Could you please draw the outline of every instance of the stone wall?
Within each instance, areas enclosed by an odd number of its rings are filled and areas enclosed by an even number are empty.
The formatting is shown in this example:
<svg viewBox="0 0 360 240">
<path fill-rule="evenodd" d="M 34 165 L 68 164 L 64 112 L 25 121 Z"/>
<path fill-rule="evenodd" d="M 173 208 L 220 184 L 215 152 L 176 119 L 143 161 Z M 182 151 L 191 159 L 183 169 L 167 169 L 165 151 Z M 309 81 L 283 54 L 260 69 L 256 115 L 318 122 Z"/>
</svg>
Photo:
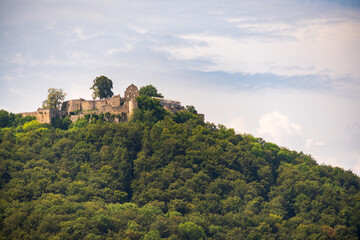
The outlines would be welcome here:
<svg viewBox="0 0 360 240">
<path fill-rule="evenodd" d="M 51 123 L 52 119 L 59 117 L 62 117 L 67 114 L 66 113 L 65 111 L 57 109 L 44 109 L 40 108 L 35 112 L 27 112 L 21 113 L 22 117 L 31 116 L 33 116 L 37 118 L 37 122 L 38 121 L 41 123 Z"/>
<path fill-rule="evenodd" d="M 181 106 L 181 102 L 167 99 L 156 97 L 152 97 L 155 99 L 159 100 L 161 106 L 163 106 L 166 110 L 171 112 L 174 113 L 177 111 L 183 110 L 184 108 L 185 107 Z"/>
<path fill-rule="evenodd" d="M 109 105 L 113 107 L 117 107 L 121 106 L 121 99 L 120 94 L 118 95 L 116 95 L 108 99 L 107 100 L 106 105 Z"/>
<path fill-rule="evenodd" d="M 65 101 L 62 106 L 62 109 L 68 113 L 68 114 L 80 111 L 90 111 L 103 108 L 109 105 L 113 107 L 120 107 L 121 105 L 121 98 L 119 94 L 108 99 L 95 100 L 91 100 L 79 99 Z"/>
<path fill-rule="evenodd" d="M 81 101 L 84 99 L 77 99 L 73 100 L 65 101 L 62 106 L 62 110 L 66 111 L 69 115 L 72 112 L 81 111 Z"/>
<path fill-rule="evenodd" d="M 33 112 L 29 112 L 19 113 L 23 116 L 21 117 L 32 116 L 36 117 L 37 115 L 37 111 Z"/>
<path fill-rule="evenodd" d="M 95 106 L 94 101 L 89 101 L 83 100 L 85 101 L 81 101 L 81 111 L 87 111 L 94 110 L 95 108 Z"/>
<path fill-rule="evenodd" d="M 98 100 L 86 100 L 81 98 L 79 99 L 69 100 L 64 102 L 61 110 L 55 109 L 43 109 L 39 108 L 37 112 L 32 112 L 22 113 L 22 117 L 29 116 L 36 116 L 38 121 L 42 123 L 51 123 L 52 119 L 56 117 L 62 117 L 66 115 L 69 115 L 72 122 L 74 122 L 78 119 L 83 117 L 87 114 L 102 114 L 109 113 L 116 116 L 122 116 L 120 117 L 116 117 L 114 121 L 126 121 L 130 118 L 133 113 L 134 109 L 138 107 L 137 103 L 135 100 L 139 95 L 138 88 L 133 84 L 131 84 L 124 93 L 124 98 L 121 98 L 120 95 L 116 95 L 110 98 Z M 184 109 L 184 108 L 179 101 L 170 100 L 161 98 L 153 97 L 159 100 L 161 106 L 162 106 L 167 110 L 173 113 Z"/>
<path fill-rule="evenodd" d="M 52 119 L 65 116 L 66 114 L 66 112 L 62 110 L 56 109 L 43 109 L 39 108 L 37 111 L 37 121 L 39 121 L 41 123 L 51 123 Z"/>
<path fill-rule="evenodd" d="M 99 109 L 103 106 L 107 104 L 104 103 L 104 100 L 98 100 L 94 101 L 94 109 Z"/>
</svg>

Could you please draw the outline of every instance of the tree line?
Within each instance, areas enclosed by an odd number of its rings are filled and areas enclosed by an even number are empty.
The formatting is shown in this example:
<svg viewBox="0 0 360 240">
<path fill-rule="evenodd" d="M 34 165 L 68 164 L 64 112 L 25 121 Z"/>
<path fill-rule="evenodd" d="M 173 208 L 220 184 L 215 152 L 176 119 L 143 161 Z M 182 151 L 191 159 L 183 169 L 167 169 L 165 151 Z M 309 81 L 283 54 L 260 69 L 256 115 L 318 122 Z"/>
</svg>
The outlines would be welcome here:
<svg viewBox="0 0 360 240">
<path fill-rule="evenodd" d="M 110 123 L 100 118 L 94 120 L 80 119 L 64 128 L 48 124 L 41 124 L 34 120 L 0 111 L 1 123 L 4 117 L 12 120 L 0 126 L 0 239 L 226 239 L 357 239 L 360 232 L 360 179 L 350 171 L 318 164 L 311 156 L 284 148 L 247 134 L 238 134 L 222 125 L 206 124 L 196 113 L 196 109 L 192 106 L 173 114 L 164 110 L 156 99 L 142 93 L 137 99 L 139 106 L 130 122 Z"/>
</svg>

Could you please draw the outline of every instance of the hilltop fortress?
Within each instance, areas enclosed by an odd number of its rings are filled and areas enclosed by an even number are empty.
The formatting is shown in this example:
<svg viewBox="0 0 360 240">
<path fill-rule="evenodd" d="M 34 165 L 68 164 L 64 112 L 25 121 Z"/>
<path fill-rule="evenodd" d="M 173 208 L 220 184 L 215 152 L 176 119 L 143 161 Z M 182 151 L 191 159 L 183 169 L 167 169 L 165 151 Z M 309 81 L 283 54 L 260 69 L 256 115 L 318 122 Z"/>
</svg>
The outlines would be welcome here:
<svg viewBox="0 0 360 240">
<path fill-rule="evenodd" d="M 51 123 L 53 119 L 68 115 L 73 123 L 78 119 L 83 117 L 88 114 L 108 114 L 113 116 L 113 122 L 127 122 L 137 105 L 136 98 L 139 96 L 138 89 L 133 83 L 125 90 L 123 98 L 119 95 L 115 95 L 109 98 L 98 100 L 86 100 L 81 98 L 79 99 L 68 100 L 63 103 L 61 109 L 45 108 L 40 108 L 35 112 L 29 112 L 21 113 L 23 117 L 28 116 L 35 116 L 40 123 Z M 184 109 L 180 102 L 161 98 L 156 98 L 165 109 L 173 113 Z"/>
</svg>

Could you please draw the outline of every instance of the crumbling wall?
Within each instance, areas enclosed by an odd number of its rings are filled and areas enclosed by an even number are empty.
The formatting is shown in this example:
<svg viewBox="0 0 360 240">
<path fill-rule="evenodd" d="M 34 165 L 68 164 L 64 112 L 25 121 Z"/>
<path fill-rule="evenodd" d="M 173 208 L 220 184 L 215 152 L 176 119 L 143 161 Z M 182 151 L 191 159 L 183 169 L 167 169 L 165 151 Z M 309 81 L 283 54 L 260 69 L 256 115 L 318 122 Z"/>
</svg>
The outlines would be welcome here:
<svg viewBox="0 0 360 240">
<path fill-rule="evenodd" d="M 23 116 L 21 117 L 32 116 L 36 117 L 37 115 L 37 111 L 33 112 L 29 112 L 19 113 Z"/>
<path fill-rule="evenodd" d="M 49 109 L 43 109 L 39 108 L 37 111 L 37 121 L 39 121 L 41 123 L 48 123 L 50 124 L 53 119 L 65 116 L 66 114 L 66 112 L 64 110 L 54 109 L 53 108 Z"/>
<path fill-rule="evenodd" d="M 81 101 L 84 99 L 77 99 L 73 100 L 69 100 L 64 102 L 61 109 L 68 113 L 69 115 L 72 112 L 81 111 Z"/>
<path fill-rule="evenodd" d="M 93 110 L 95 109 L 95 105 L 94 101 L 90 100 L 88 101 L 81 101 L 81 111 L 88 111 Z"/>
<path fill-rule="evenodd" d="M 120 107 L 121 105 L 121 99 L 120 94 L 118 95 L 116 95 L 112 97 L 107 100 L 107 105 L 109 105 L 113 107 Z"/>
<path fill-rule="evenodd" d="M 165 110 L 169 111 L 173 113 L 176 113 L 174 112 L 182 110 L 184 109 L 182 105 L 181 107 L 181 102 L 167 99 L 156 97 L 152 97 L 155 99 L 159 100 L 161 106 L 163 106 Z"/>
<path fill-rule="evenodd" d="M 122 122 L 126 121 L 130 118 L 134 111 L 134 109 L 138 107 L 137 103 L 135 99 L 139 96 L 138 88 L 133 84 L 131 84 L 124 93 L 124 98 L 121 98 L 119 94 L 107 99 L 95 100 L 76 99 L 65 101 L 62 106 L 62 110 L 54 109 L 43 109 L 39 108 L 37 112 L 31 112 L 21 113 L 23 117 L 28 116 L 36 116 L 38 121 L 42 123 L 51 123 L 52 119 L 58 117 L 62 117 L 67 114 L 70 115 L 71 122 L 75 122 L 77 119 L 82 118 L 87 114 L 102 114 L 109 113 L 116 116 L 113 121 L 116 122 Z M 184 109 L 180 102 L 161 98 L 153 97 L 159 100 L 161 106 L 162 106 L 167 110 L 173 113 Z"/>
<path fill-rule="evenodd" d="M 94 102 L 94 107 L 95 109 L 99 109 L 103 106 L 106 105 L 104 101 L 105 100 L 97 100 L 95 101 Z"/>
</svg>

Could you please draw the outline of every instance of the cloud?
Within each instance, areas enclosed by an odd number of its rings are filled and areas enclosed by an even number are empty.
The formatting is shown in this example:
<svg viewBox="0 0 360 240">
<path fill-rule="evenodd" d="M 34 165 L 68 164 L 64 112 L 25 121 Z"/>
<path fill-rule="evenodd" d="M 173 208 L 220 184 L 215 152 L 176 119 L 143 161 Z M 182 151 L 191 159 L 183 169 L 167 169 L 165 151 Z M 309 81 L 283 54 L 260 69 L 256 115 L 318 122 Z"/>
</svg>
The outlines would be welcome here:
<svg viewBox="0 0 360 240">
<path fill-rule="evenodd" d="M 316 141 L 313 139 L 309 138 L 305 140 L 305 147 L 308 148 L 312 147 L 313 146 L 324 146 L 325 144 L 324 142 Z"/>
<path fill-rule="evenodd" d="M 324 164 L 329 165 L 334 167 L 338 166 L 339 167 L 344 167 L 346 168 L 343 163 L 336 158 L 332 156 L 331 157 L 327 155 L 319 155 L 318 157 L 317 155 L 317 160 L 319 164 Z"/>
<path fill-rule="evenodd" d="M 80 28 L 75 28 L 73 31 L 74 34 L 81 40 L 85 40 L 97 37 L 97 36 L 104 35 L 104 33 L 102 32 L 95 33 L 89 34 L 84 33 L 84 30 Z"/>
<path fill-rule="evenodd" d="M 108 54 L 111 55 L 118 53 L 124 52 L 128 52 L 132 50 L 135 47 L 131 44 L 125 44 L 123 47 L 119 48 L 112 48 L 107 51 Z"/>
<path fill-rule="evenodd" d="M 277 142 L 281 142 L 286 138 L 290 136 L 291 137 L 298 137 L 302 136 L 301 130 L 301 126 L 297 124 L 290 121 L 289 117 L 278 112 L 274 111 L 275 112 L 268 113 L 259 118 L 259 128 L 256 130 L 259 135 L 264 136 L 268 136 Z"/>
<path fill-rule="evenodd" d="M 360 90 L 360 69 L 356 65 L 360 60 L 360 55 L 355 53 L 360 52 L 360 22 L 357 18 L 341 16 L 326 16 L 319 18 L 314 18 L 289 22 L 277 19 L 242 18 L 236 19 L 226 19 L 227 23 L 237 28 L 232 35 L 226 34 L 198 33 L 181 35 L 177 36 L 188 44 L 173 46 L 161 46 L 157 48 L 169 54 L 176 60 L 193 61 L 193 60 L 206 61 L 210 63 L 202 66 L 198 70 L 205 72 L 224 72 L 232 74 L 253 75 L 273 75 L 284 79 L 283 84 L 289 82 L 290 87 L 295 88 L 300 85 L 307 86 L 309 77 L 312 85 L 318 85 L 325 89 L 330 89 L 353 96 L 357 95 Z M 299 78 L 298 84 L 290 80 L 294 78 Z"/>
<path fill-rule="evenodd" d="M 257 134 L 265 139 L 265 140 L 272 141 L 283 146 L 287 146 L 295 149 L 299 151 L 303 151 L 305 149 L 303 148 L 312 149 L 316 147 L 321 147 L 326 145 L 326 143 L 304 136 L 302 129 L 300 125 L 291 121 L 289 117 L 276 111 L 272 111 L 274 112 L 267 113 L 260 117 L 258 122 L 259 126 L 256 130 Z"/>
<path fill-rule="evenodd" d="M 250 23 L 242 24 L 241 28 L 244 32 L 242 35 L 233 37 L 229 36 L 222 36 L 203 34 L 193 34 L 180 36 L 180 38 L 187 40 L 191 46 L 185 47 L 175 47 L 163 48 L 177 59 L 210 59 L 214 64 L 210 67 L 203 69 L 206 71 L 218 71 L 239 72 L 252 74 L 261 73 L 269 73 L 286 76 L 307 75 L 319 75 L 335 77 L 339 77 L 349 75 L 355 78 L 360 77 L 360 71 L 354 64 L 360 61 L 360 57 L 352 52 L 355 51 L 360 51 L 360 44 L 357 43 L 360 36 L 360 22 L 347 19 L 314 19 L 298 23 L 298 25 L 290 25 L 283 23 Z M 343 61 L 339 62 L 340 57 Z"/>
<path fill-rule="evenodd" d="M 290 36 L 290 33 L 294 30 L 293 25 L 289 24 L 289 23 L 273 21 L 268 22 L 268 20 L 265 21 L 257 18 L 238 18 L 234 19 L 228 19 L 227 21 L 230 23 L 235 23 L 236 27 L 240 29 L 248 34 L 267 34 L 268 36 L 273 35 L 278 37 L 282 36 L 287 37 L 285 36 Z"/>
<path fill-rule="evenodd" d="M 241 133 L 239 132 L 244 133 L 248 132 L 247 124 L 246 123 L 244 117 L 240 116 L 234 116 L 233 113 L 231 117 L 230 118 L 230 122 L 229 120 L 226 126 L 228 126 L 227 127 L 235 129 L 235 131 Z"/>
</svg>

